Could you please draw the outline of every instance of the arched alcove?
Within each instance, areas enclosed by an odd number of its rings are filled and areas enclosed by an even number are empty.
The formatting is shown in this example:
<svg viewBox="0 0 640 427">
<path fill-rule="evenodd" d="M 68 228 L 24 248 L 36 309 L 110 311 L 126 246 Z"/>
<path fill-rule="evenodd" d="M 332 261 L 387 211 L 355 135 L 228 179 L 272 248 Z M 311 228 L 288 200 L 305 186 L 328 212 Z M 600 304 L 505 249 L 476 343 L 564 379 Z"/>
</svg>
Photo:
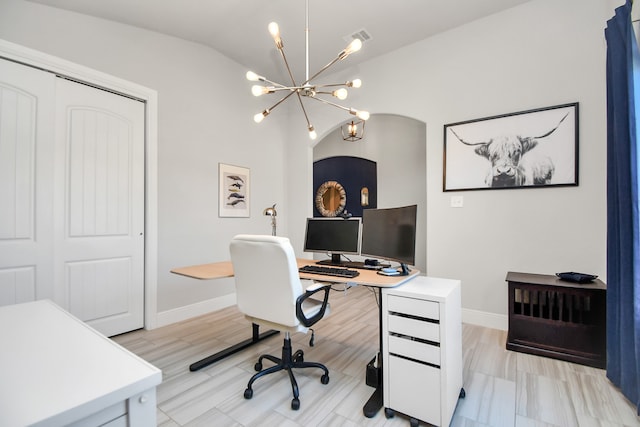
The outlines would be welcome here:
<svg viewBox="0 0 640 427">
<path fill-rule="evenodd" d="M 377 207 L 382 208 L 402 206 L 413 204 L 418 204 L 418 216 L 416 246 L 416 267 L 426 273 L 426 219 L 428 214 L 426 203 L 426 123 L 409 117 L 390 114 L 372 114 L 366 125 L 366 132 L 363 139 L 355 142 L 343 141 L 340 125 L 324 136 L 313 148 L 313 162 L 336 156 L 349 156 L 375 162 L 377 174 Z M 362 197 L 360 192 L 354 193 L 346 197 Z M 313 195 L 314 201 L 316 188 L 308 189 Z"/>
</svg>

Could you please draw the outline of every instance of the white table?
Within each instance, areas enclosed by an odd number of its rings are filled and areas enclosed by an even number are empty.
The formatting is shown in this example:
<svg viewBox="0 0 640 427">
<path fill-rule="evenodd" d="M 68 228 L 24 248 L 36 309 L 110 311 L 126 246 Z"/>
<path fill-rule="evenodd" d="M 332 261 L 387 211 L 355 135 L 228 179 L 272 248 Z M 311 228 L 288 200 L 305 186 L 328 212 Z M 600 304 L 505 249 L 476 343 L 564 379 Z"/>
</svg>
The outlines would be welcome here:
<svg viewBox="0 0 640 427">
<path fill-rule="evenodd" d="M 27 303 L 0 307 L 0 422 L 2 426 L 26 426 L 109 425 L 156 426 L 156 386 L 162 382 L 161 371 L 104 336 L 47 299 Z"/>
</svg>

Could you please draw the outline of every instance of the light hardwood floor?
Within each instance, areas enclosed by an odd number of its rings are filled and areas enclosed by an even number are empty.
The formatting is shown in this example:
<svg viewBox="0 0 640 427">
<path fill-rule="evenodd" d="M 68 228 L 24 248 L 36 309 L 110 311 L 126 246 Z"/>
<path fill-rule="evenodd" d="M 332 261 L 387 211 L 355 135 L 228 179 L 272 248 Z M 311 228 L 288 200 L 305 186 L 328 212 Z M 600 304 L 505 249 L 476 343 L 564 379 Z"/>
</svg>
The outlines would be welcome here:
<svg viewBox="0 0 640 427">
<path fill-rule="evenodd" d="M 365 287 L 354 287 L 345 292 L 333 291 L 330 298 L 331 315 L 317 324 L 315 346 L 308 347 L 309 335 L 293 334 L 294 349 L 303 348 L 306 360 L 324 363 L 330 370 L 330 383 L 321 385 L 319 369 L 296 370 L 301 404 L 299 411 L 290 410 L 291 390 L 287 375 L 281 372 L 259 379 L 254 385 L 254 397 L 250 400 L 244 399 L 243 393 L 258 356 L 263 353 L 279 355 L 282 343 L 281 333 L 215 364 L 196 372 L 189 372 L 190 364 L 250 336 L 250 325 L 236 307 L 231 307 L 197 318 L 149 331 L 141 330 L 118 336 L 114 340 L 164 371 L 163 380 L 157 391 L 158 424 L 163 427 L 180 426 L 272 426 L 276 427 L 315 426 L 408 426 L 408 419 L 399 414 L 388 420 L 382 410 L 372 419 L 363 417 L 362 407 L 374 389 L 365 384 L 365 364 L 376 354 L 378 339 L 377 292 Z M 464 387 L 467 396 L 459 401 L 451 426 L 562 426 L 640 426 L 633 407 L 606 378 L 605 370 L 505 350 L 506 332 L 463 324 Z M 425 383 L 424 394 L 428 399 L 429 385 Z"/>
</svg>

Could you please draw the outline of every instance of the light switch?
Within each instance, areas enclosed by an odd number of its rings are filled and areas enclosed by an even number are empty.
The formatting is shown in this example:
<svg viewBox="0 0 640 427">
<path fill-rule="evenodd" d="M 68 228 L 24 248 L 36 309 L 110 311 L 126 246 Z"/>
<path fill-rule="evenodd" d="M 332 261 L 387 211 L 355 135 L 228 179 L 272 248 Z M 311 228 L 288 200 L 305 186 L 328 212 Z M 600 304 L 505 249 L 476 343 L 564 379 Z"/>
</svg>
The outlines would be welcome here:
<svg viewBox="0 0 640 427">
<path fill-rule="evenodd" d="M 462 208 L 463 206 L 463 196 L 451 196 L 450 202 L 450 206 L 456 208 Z"/>
</svg>

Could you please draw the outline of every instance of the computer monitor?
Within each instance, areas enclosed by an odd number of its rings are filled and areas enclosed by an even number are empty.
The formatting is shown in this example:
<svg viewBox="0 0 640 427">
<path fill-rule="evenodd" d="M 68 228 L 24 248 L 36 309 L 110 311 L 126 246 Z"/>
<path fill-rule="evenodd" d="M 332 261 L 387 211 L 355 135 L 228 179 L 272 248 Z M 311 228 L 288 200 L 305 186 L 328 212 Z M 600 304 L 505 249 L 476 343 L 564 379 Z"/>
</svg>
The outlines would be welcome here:
<svg viewBox="0 0 640 427">
<path fill-rule="evenodd" d="M 407 265 L 415 265 L 415 252 L 417 205 L 411 205 L 402 207 L 379 209 L 364 209 L 362 220 L 362 239 L 361 254 L 368 257 L 379 258 L 400 263 L 402 275 L 407 275 L 410 271 Z"/>
<path fill-rule="evenodd" d="M 341 218 L 307 218 L 304 248 L 305 252 L 325 253 L 331 255 L 331 260 L 319 261 L 318 264 L 340 265 L 342 262 L 342 254 L 359 254 L 360 246 L 361 218 L 355 218 L 343 219 Z"/>
</svg>

